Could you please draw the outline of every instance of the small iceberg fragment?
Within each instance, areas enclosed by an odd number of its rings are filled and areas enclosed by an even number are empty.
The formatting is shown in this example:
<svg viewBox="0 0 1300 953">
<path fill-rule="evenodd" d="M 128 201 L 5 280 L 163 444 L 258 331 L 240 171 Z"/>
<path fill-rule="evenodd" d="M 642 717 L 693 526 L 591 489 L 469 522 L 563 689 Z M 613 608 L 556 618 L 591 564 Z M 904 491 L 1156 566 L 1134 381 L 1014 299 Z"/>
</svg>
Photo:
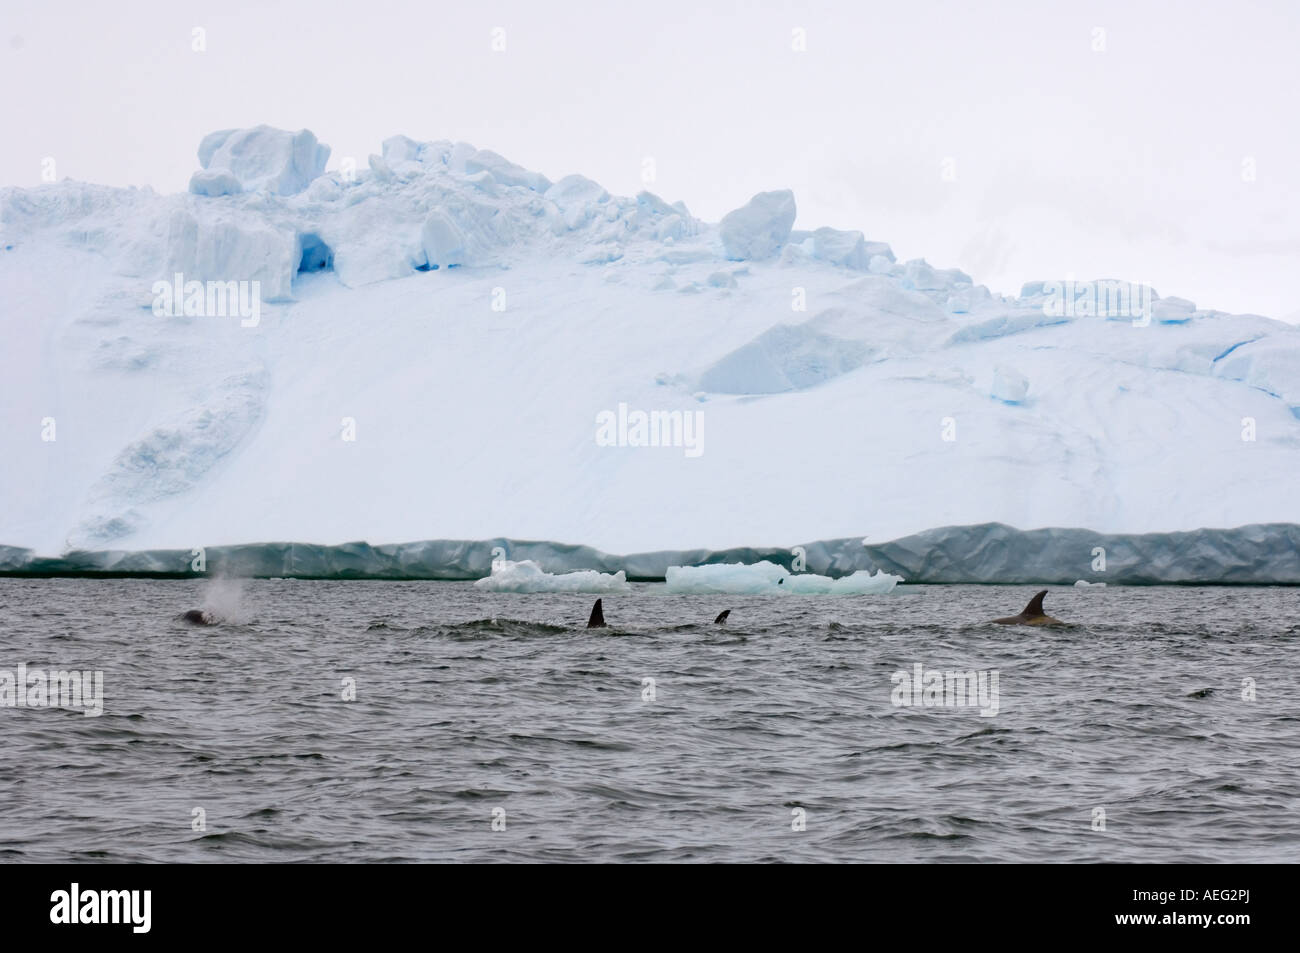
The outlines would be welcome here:
<svg viewBox="0 0 1300 953">
<path fill-rule="evenodd" d="M 1080 579 L 1074 583 L 1074 588 L 1105 588 L 1107 583 L 1101 582 L 1095 583 Z"/>
<path fill-rule="evenodd" d="M 781 566 L 766 560 L 754 564 L 734 563 L 687 567 L 673 566 L 666 568 L 666 584 L 669 592 L 685 594 L 722 594 L 755 595 L 794 593 L 799 594 L 869 595 L 889 593 L 904 578 L 879 570 L 874 574 L 864 569 L 838 579 L 809 573 L 793 574 Z"/>
<path fill-rule="evenodd" d="M 500 560 L 493 563 L 490 576 L 477 580 L 474 584 L 475 588 L 495 592 L 532 593 L 541 592 L 572 592 L 595 593 L 624 592 L 632 590 L 623 570 L 608 575 L 594 570 L 586 570 L 557 574 L 546 573 L 536 561 L 526 560 L 516 562 Z"/>
</svg>

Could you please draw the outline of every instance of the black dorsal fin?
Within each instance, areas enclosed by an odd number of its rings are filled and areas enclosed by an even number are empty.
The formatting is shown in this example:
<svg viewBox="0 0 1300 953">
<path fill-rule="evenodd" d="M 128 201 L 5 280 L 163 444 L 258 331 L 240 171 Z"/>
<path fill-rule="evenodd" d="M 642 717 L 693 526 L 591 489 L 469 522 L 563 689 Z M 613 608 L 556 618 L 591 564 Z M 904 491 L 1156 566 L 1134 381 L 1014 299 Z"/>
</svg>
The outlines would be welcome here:
<svg viewBox="0 0 1300 953">
<path fill-rule="evenodd" d="M 1045 615 L 1043 607 L 1043 600 L 1047 593 L 1047 589 L 1039 592 L 1032 598 L 1022 614 L 1028 617 L 1041 617 Z"/>
<path fill-rule="evenodd" d="M 715 618 L 714 623 L 717 624 L 724 624 L 732 610 L 728 609 L 723 611 Z"/>
<path fill-rule="evenodd" d="M 602 600 L 598 598 L 593 607 L 586 628 L 607 627 L 603 615 Z"/>
</svg>

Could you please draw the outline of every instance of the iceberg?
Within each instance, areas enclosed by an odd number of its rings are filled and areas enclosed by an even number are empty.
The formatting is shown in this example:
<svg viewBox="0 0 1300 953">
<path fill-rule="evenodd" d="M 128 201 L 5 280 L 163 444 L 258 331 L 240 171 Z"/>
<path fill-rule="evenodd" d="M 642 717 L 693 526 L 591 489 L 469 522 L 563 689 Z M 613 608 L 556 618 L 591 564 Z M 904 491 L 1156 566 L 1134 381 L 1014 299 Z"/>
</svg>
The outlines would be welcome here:
<svg viewBox="0 0 1300 953">
<path fill-rule="evenodd" d="M 890 593 L 904 578 L 879 571 L 874 574 L 864 570 L 836 579 L 814 574 L 793 574 L 783 566 L 765 560 L 753 564 L 737 563 L 694 566 L 669 566 L 666 571 L 667 591 L 680 594 L 780 595 L 787 594 L 872 595 Z"/>
<path fill-rule="evenodd" d="M 1290 527 L 1300 523 L 1294 472 L 1300 437 L 1300 328 L 1257 315 L 1220 313 L 1188 298 L 1153 295 L 1149 323 L 1054 308 L 1059 282 L 1027 282 L 1018 295 L 997 294 L 962 271 L 895 254 L 853 229 L 794 228 L 795 196 L 765 191 L 717 223 L 695 219 L 683 203 L 646 192 L 618 196 L 571 169 L 553 179 L 468 143 L 388 136 L 376 156 L 323 170 L 328 152 L 309 131 L 225 129 L 203 139 L 192 190 L 170 195 L 74 182 L 0 189 L 0 314 L 6 394 L 0 473 L 0 541 L 34 553 L 17 571 L 189 571 L 178 554 L 201 548 L 261 575 L 477 579 L 491 572 L 484 541 L 505 528 L 516 538 L 587 543 L 512 543 L 509 560 L 662 579 L 668 566 L 788 559 L 771 541 L 811 539 L 834 563 L 808 569 L 835 578 L 877 569 L 913 581 L 1090 579 L 1085 540 L 1112 553 L 1106 581 L 1293 581 Z M 702 408 L 710 439 L 700 457 L 597 444 L 597 415 L 623 404 L 652 412 Z M 240 300 L 239 316 L 210 306 L 158 314 L 153 286 L 207 285 L 203 302 Z M 834 543 L 871 531 L 871 546 Z M 242 313 L 255 284 L 261 310 Z M 357 544 L 421 536 L 426 543 Z M 1057 527 L 1051 530 L 960 529 L 970 527 Z"/>
<path fill-rule="evenodd" d="M 490 576 L 477 580 L 474 584 L 475 588 L 492 592 L 532 593 L 549 592 L 609 593 L 630 591 L 631 587 L 623 570 L 608 575 L 592 570 L 580 570 L 556 574 L 547 573 L 533 560 L 525 560 L 518 562 L 500 560 L 493 563 Z"/>
</svg>

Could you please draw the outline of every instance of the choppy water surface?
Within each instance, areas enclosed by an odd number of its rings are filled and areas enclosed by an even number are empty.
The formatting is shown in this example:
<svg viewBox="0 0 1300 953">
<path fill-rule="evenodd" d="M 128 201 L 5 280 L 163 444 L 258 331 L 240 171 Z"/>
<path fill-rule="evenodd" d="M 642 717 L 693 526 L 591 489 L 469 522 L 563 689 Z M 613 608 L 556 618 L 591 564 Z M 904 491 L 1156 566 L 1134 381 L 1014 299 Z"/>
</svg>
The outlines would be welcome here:
<svg viewBox="0 0 1300 953">
<path fill-rule="evenodd" d="M 1300 858 L 1300 691 L 1297 687 L 1298 594 L 1289 589 L 1052 588 L 1046 611 L 1079 627 L 1063 630 L 991 626 L 981 621 L 1021 611 L 1034 587 L 902 587 L 888 597 L 685 597 L 648 584 L 604 599 L 609 630 L 583 629 L 594 596 L 484 594 L 467 584 L 265 581 L 220 586 L 189 581 L 0 579 L 0 667 L 104 671 L 103 716 L 49 708 L 0 708 L 0 861 L 215 861 L 1293 861 Z M 930 669 L 998 672 L 998 709 L 895 706 L 893 674 Z M 175 620 L 179 611 L 206 603 L 235 616 L 232 624 L 198 629 Z M 728 606 L 734 610 L 725 629 L 710 621 Z M 355 679 L 355 701 L 343 701 L 344 679 Z"/>
</svg>

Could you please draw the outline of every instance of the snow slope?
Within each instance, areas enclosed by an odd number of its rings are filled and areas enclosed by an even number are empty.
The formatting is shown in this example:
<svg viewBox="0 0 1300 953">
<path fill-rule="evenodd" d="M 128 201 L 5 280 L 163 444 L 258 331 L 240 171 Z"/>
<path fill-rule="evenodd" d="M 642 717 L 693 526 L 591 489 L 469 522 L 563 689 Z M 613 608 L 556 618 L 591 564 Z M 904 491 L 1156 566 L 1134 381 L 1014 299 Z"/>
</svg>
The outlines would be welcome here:
<svg viewBox="0 0 1300 953">
<path fill-rule="evenodd" d="M 1300 521 L 1300 331 L 1279 321 L 1207 311 L 1177 298 L 1156 298 L 1151 322 L 1052 312 L 1038 283 L 1010 299 L 922 261 L 896 262 L 888 246 L 852 231 L 793 231 L 795 197 L 768 191 L 717 226 L 649 193 L 619 198 L 577 174 L 554 181 L 469 144 L 390 138 L 356 175 L 321 172 L 329 150 L 309 134 L 257 128 L 207 136 L 191 192 L 175 196 L 73 183 L 0 191 L 1 370 L 0 541 L 51 555 L 71 548 L 145 550 L 284 540 L 320 543 L 507 537 L 577 542 L 614 552 L 755 546 L 856 535 L 877 543 L 940 526 L 993 522 L 1136 533 Z M 258 315 L 156 315 L 154 285 L 180 272 L 185 281 L 261 283 Z M 600 445 L 597 417 L 627 411 L 697 414 L 700 454 L 675 446 Z"/>
</svg>

